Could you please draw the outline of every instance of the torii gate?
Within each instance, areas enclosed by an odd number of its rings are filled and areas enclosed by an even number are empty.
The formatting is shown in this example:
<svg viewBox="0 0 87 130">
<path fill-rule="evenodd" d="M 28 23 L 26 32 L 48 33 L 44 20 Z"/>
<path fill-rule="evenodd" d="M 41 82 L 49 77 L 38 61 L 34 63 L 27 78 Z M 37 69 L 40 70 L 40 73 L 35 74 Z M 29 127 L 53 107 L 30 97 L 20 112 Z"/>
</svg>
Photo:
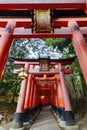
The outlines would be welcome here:
<svg viewBox="0 0 87 130">
<path fill-rule="evenodd" d="M 42 71 L 33 69 L 34 66 L 36 65 L 40 65 L 40 59 L 24 59 L 12 58 L 15 60 L 14 63 L 14 64 L 19 65 L 25 66 L 25 67 L 29 74 L 28 78 L 22 81 L 19 97 L 17 107 L 16 112 L 14 116 L 13 129 L 14 127 L 14 123 L 16 123 L 18 124 L 17 129 L 18 127 L 18 126 L 23 127 L 23 122 L 28 122 L 29 120 L 30 114 L 31 112 L 31 115 L 34 110 L 36 113 L 37 106 L 38 108 L 40 102 L 42 102 L 42 104 L 52 104 L 52 105 L 58 112 L 59 116 L 62 121 L 66 121 L 67 126 L 68 125 L 72 125 L 75 121 L 71 105 L 68 92 L 65 81 L 64 74 L 69 74 L 73 72 L 72 69 L 64 69 L 62 68 L 63 64 L 64 66 L 72 64 L 72 63 L 75 59 L 75 57 L 72 58 L 64 59 L 55 60 L 57 59 L 48 59 L 49 66 L 50 65 L 55 66 L 55 69 L 47 71 Z M 14 73 L 17 74 L 21 71 L 15 70 L 14 69 Z M 23 114 L 25 111 L 25 116 L 23 116 Z M 21 120 L 21 118 L 24 118 L 24 120 Z M 33 81 L 33 86 L 32 84 Z M 39 95 L 36 94 L 38 93 Z M 15 128 L 16 130 L 16 127 Z"/>
<path fill-rule="evenodd" d="M 86 48 L 87 48 L 86 43 L 82 35 L 87 36 L 87 15 L 86 17 L 87 9 L 87 0 L 67 0 L 63 1 L 59 0 L 60 1 L 55 0 L 53 1 L 49 0 L 45 0 L 44 2 L 41 0 L 40 1 L 38 0 L 31 1 L 25 0 L 26 1 L 21 0 L 20 3 L 18 0 L 14 0 L 16 1 L 14 3 L 13 0 L 5 1 L 6 0 L 1 0 L 0 3 L 1 14 L 0 23 L 0 36 L 1 34 L 0 43 L 0 77 L 1 79 L 4 69 L 5 65 L 7 60 L 8 54 L 11 44 L 13 38 L 19 38 L 24 37 L 28 38 L 35 37 L 44 38 L 49 37 L 72 37 L 74 47 L 77 54 L 77 55 L 86 83 L 87 85 L 87 73 L 86 69 L 87 63 L 86 57 L 87 53 Z M 81 11 L 85 11 L 84 16 L 85 17 L 75 17 L 66 16 L 66 18 L 60 16 L 60 19 L 58 12 L 64 11 L 64 14 L 67 9 L 69 14 L 70 9 L 72 11 L 70 12 L 76 14 L 73 11 L 73 10 L 81 12 Z M 25 14 L 27 18 L 14 18 L 13 15 L 15 16 L 19 15 L 22 16 L 21 11 Z M 8 11 L 7 16 L 10 14 L 12 15 L 7 18 L 6 17 L 6 11 L 7 13 Z M 42 14 L 43 17 L 37 17 Z M 26 12 L 28 13 L 26 15 L 25 11 Z M 78 24 L 76 23 L 77 21 L 78 23 Z M 5 29 L 3 28 L 4 26 L 5 28 Z M 79 38 L 79 39 L 76 38 L 80 37 Z M 2 17 L 5 16 L 4 18 Z M 45 19 L 43 18 L 46 17 Z M 58 28 L 61 27 L 60 29 Z M 29 16 L 28 14 L 29 12 Z M 46 19 L 47 17 L 47 21 Z M 80 25 L 80 29 L 79 27 Z M 8 44 L 8 48 L 7 46 Z M 83 63 L 84 61 L 84 65 Z"/>
<path fill-rule="evenodd" d="M 87 37 L 87 0 L 57 0 L 51 1 L 53 0 L 43 0 L 45 1 L 39 0 L 20 0 L 20 3 L 18 0 L 12 1 L 14 0 L 10 0 L 4 1 L 6 0 L 0 0 L 0 79 L 1 79 L 8 57 L 9 50 L 12 42 L 13 37 L 14 38 L 50 38 L 50 37 L 54 38 L 63 37 L 67 37 L 72 38 L 73 44 L 80 64 L 83 74 L 86 84 L 87 84 L 87 59 L 86 61 L 87 53 L 87 47 L 84 37 Z M 65 18 L 64 16 L 65 14 Z"/>
</svg>

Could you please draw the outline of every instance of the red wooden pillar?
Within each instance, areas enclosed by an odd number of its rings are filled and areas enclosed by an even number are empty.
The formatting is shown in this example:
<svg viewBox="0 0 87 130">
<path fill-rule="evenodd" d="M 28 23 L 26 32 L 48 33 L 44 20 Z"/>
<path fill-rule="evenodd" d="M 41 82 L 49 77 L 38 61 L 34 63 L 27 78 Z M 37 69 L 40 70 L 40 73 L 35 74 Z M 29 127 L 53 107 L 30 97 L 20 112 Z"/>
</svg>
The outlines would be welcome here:
<svg viewBox="0 0 87 130">
<path fill-rule="evenodd" d="M 32 102 L 32 108 L 36 107 L 35 106 L 36 98 L 36 85 L 34 85 L 34 89 Z"/>
<path fill-rule="evenodd" d="M 32 75 L 31 85 L 30 88 L 30 92 L 29 103 L 29 107 L 32 117 L 35 113 L 35 108 L 34 110 L 32 104 L 33 106 L 33 101 L 34 89 L 35 85 L 34 84 L 34 75 Z"/>
<path fill-rule="evenodd" d="M 32 103 L 33 99 L 34 89 L 34 75 L 32 75 L 31 85 L 30 88 L 31 86 L 30 93 L 30 97 L 29 104 L 29 108 L 32 109 L 32 105 L 33 101 Z"/>
<path fill-rule="evenodd" d="M 37 105 L 37 86 L 35 84 L 35 88 L 34 93 L 35 97 L 33 103 L 33 107 L 36 107 Z"/>
<path fill-rule="evenodd" d="M 57 92 L 58 106 L 58 110 L 59 118 L 64 121 L 65 119 L 65 110 L 63 98 L 61 87 L 59 76 L 58 74 L 56 75 L 57 81 Z"/>
<path fill-rule="evenodd" d="M 52 84 L 51 89 L 51 102 L 53 106 L 54 104 L 54 86 Z"/>
<path fill-rule="evenodd" d="M 58 100 L 59 108 L 59 112 L 61 120 L 63 120 L 64 122 L 65 118 L 65 109 L 63 97 L 62 92 L 60 80 L 59 79 L 58 86 Z"/>
<path fill-rule="evenodd" d="M 38 95 L 39 93 L 38 93 L 37 84 L 34 85 L 34 94 L 33 94 L 33 101 L 32 101 L 33 103 L 32 102 L 33 114 L 35 114 L 35 117 L 38 113 L 41 108 L 41 106 L 39 106 L 40 104 L 39 104 L 38 100 L 39 100 L 39 95 Z M 35 113 L 36 113 L 36 114 Z"/>
<path fill-rule="evenodd" d="M 57 101 L 56 103 L 57 100 L 56 99 L 56 93 L 57 95 L 55 88 L 56 90 L 56 86 L 53 85 L 52 87 L 51 94 L 51 99 L 53 111 L 56 112 L 56 108 L 57 104 L 56 105 Z"/>
<path fill-rule="evenodd" d="M 6 62 L 8 58 L 8 54 L 7 53 L 3 61 L 3 64 L 0 69 L 0 80 L 1 80 L 3 75 L 6 63 Z"/>
<path fill-rule="evenodd" d="M 33 89 L 32 93 L 31 102 L 32 113 L 33 117 L 36 112 L 35 102 L 36 98 L 36 85 L 34 84 L 34 80 L 33 83 Z"/>
<path fill-rule="evenodd" d="M 59 106 L 58 99 L 58 95 L 57 88 L 58 90 L 57 82 L 54 86 L 54 93 L 53 91 L 54 99 L 54 109 L 56 114 L 58 115 L 59 113 L 60 108 L 59 110 L 58 108 L 58 104 Z"/>
<path fill-rule="evenodd" d="M 16 22 L 15 21 L 12 21 L 8 22 L 5 29 L 2 33 L 2 36 L 0 38 L 0 80 L 2 78 L 3 72 L 7 61 L 8 57 L 9 50 L 12 42 L 12 36 L 14 29 L 16 26 Z"/>
<path fill-rule="evenodd" d="M 87 15 L 87 0 L 86 1 L 86 6 L 85 11 Z"/>
<path fill-rule="evenodd" d="M 27 78 L 22 81 L 22 82 L 20 91 L 19 96 L 18 102 L 16 110 L 16 113 L 14 115 L 14 119 L 11 130 L 17 129 L 20 128 L 21 130 L 25 128 L 23 128 L 23 123 L 24 119 L 23 121 L 24 117 L 24 106 L 26 93 L 27 83 Z M 28 63 L 26 63 L 25 66 L 26 69 L 28 69 Z"/>
<path fill-rule="evenodd" d="M 36 84 L 36 95 L 35 106 L 38 106 L 39 105 L 38 101 L 39 99 L 38 90 L 38 86 Z"/>
<path fill-rule="evenodd" d="M 54 84 L 53 86 L 52 97 L 53 98 L 52 102 L 53 100 L 53 104 L 55 107 L 55 97 L 54 88 Z"/>
<path fill-rule="evenodd" d="M 56 74 L 57 84 L 57 92 L 58 106 L 58 111 L 59 117 L 61 120 L 65 120 L 65 109 L 63 97 L 62 92 L 60 80 L 59 75 L 60 74 Z M 59 70 L 59 69 L 58 65 L 55 65 L 55 68 L 58 72 Z"/>
<path fill-rule="evenodd" d="M 65 110 L 65 120 L 67 125 L 73 125 L 75 121 L 72 109 L 69 96 L 68 89 L 65 82 L 64 73 L 62 67 L 62 66 L 59 62 L 59 70 L 60 80 L 62 92 L 64 102 Z"/>
<path fill-rule="evenodd" d="M 39 92 L 40 92 L 39 86 L 37 84 L 37 106 L 39 106 L 40 98 Z"/>
<path fill-rule="evenodd" d="M 72 39 L 73 45 L 74 47 L 79 61 L 83 74 L 86 84 L 87 86 L 87 44 L 82 34 L 76 21 L 72 20 L 70 21 L 69 21 L 68 25 L 72 32 Z"/>
<path fill-rule="evenodd" d="M 54 104 L 55 108 L 57 104 L 55 103 L 57 103 L 56 96 L 56 86 L 54 84 L 53 90 L 54 102 Z"/>
<path fill-rule="evenodd" d="M 30 96 L 30 90 L 32 78 L 32 74 L 29 74 L 28 78 L 27 87 L 25 99 L 24 109 L 25 113 L 25 117 L 24 121 L 27 122 L 29 121 L 29 117 L 31 113 L 31 112 L 29 108 L 29 104 Z M 33 67 L 33 64 L 32 66 L 31 64 L 29 69 L 30 71 Z"/>
<path fill-rule="evenodd" d="M 53 87 L 51 85 L 51 97 L 50 101 L 52 105 L 53 103 L 53 97 L 52 92 L 53 94 L 52 90 L 53 92 Z"/>
</svg>

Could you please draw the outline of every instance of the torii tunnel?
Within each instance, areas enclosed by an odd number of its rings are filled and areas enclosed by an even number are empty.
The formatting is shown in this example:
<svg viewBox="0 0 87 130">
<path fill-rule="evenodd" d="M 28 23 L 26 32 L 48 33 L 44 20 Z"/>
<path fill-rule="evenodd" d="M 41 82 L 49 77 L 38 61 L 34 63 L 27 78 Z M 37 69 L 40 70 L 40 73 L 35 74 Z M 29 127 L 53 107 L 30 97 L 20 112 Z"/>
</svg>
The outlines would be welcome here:
<svg viewBox="0 0 87 130">
<path fill-rule="evenodd" d="M 65 38 L 71 38 L 78 59 L 82 70 L 82 72 L 87 86 L 87 44 L 85 40 L 85 37 L 87 37 L 87 0 L 23 0 L 17 1 L 19 0 L 12 1 L 14 0 L 0 0 L 0 79 L 2 78 L 4 70 L 8 57 L 9 52 L 12 42 L 14 38 Z M 23 124 L 23 122 L 28 122 L 28 121 L 40 108 L 42 103 L 43 104 L 51 104 L 54 110 L 58 112 L 60 119 L 66 121 L 67 126 L 72 126 L 72 123 L 73 125 L 75 120 L 74 118 L 68 92 L 65 81 L 65 77 L 64 74 L 69 73 L 67 74 L 72 73 L 72 70 L 62 68 L 63 65 L 71 64 L 75 60 L 72 58 L 70 59 L 55 61 L 48 60 L 50 65 L 51 65 L 55 66 L 53 70 L 37 70 L 39 71 L 34 70 L 35 65 L 39 65 L 40 67 L 40 61 L 23 61 L 15 59 L 15 64 L 20 64 L 26 67 L 29 73 L 28 78 L 24 79 L 22 82 L 16 112 L 14 118 L 13 124 L 11 130 L 20 130 L 24 129 Z M 77 127 L 76 129 L 73 130 L 77 130 Z M 25 118 L 22 117 L 25 116 Z"/>
<path fill-rule="evenodd" d="M 73 72 L 73 70 L 71 69 L 62 68 L 62 66 L 70 65 L 75 59 L 75 57 L 71 58 L 61 60 L 57 60 L 46 58 L 32 59 L 22 59 L 12 58 L 15 60 L 14 63 L 15 64 L 24 66 L 28 73 L 28 78 L 23 80 L 21 86 L 18 103 L 17 106 L 16 112 L 14 118 L 14 122 L 16 122 L 20 121 L 20 115 L 23 119 L 23 116 L 25 116 L 24 121 L 24 122 L 28 122 L 29 119 L 31 115 L 29 113 L 35 112 L 38 110 L 38 106 L 40 110 L 41 105 L 51 104 L 54 109 L 57 109 L 54 111 L 58 112 L 61 119 L 61 120 L 66 121 L 66 124 L 69 125 L 74 123 L 74 117 L 70 101 L 67 87 L 66 87 L 64 74 L 69 74 Z M 48 69 L 47 65 L 46 64 L 46 59 L 47 61 L 49 66 L 53 67 L 52 69 Z M 21 72 L 21 70 L 14 70 L 14 73 L 17 74 Z M 37 65 L 40 66 L 40 69 L 35 69 L 36 64 Z M 21 120 L 21 125 L 23 125 L 23 123 Z M 24 111 L 25 113 L 25 115 L 23 115 Z M 44 62 L 45 60 L 45 63 L 41 63 Z"/>
</svg>

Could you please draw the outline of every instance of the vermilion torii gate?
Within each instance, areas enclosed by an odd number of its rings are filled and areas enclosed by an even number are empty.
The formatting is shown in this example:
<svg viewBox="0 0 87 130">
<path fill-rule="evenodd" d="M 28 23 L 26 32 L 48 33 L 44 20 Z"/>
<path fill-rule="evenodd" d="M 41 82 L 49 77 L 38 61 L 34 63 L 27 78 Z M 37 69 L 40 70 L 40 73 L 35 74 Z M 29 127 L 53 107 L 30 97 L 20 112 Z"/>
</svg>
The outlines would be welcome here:
<svg viewBox="0 0 87 130">
<path fill-rule="evenodd" d="M 13 38 L 52 38 L 65 37 L 72 38 L 73 44 L 83 73 L 86 84 L 87 84 L 87 59 L 86 61 L 87 53 L 87 45 L 85 41 L 84 37 L 87 37 L 87 0 L 57 0 L 59 1 L 55 0 L 54 1 L 50 0 L 20 0 L 20 3 L 18 0 L 12 1 L 14 0 L 10 0 L 4 1 L 6 0 L 0 0 L 0 78 L 1 80 L 4 70 L 8 57 L 9 50 L 12 42 Z M 65 82 L 63 78 L 64 77 L 62 72 L 60 73 L 61 79 L 64 81 L 59 82 L 64 88 L 64 82 Z M 30 102 L 29 106 L 31 106 L 32 105 L 32 95 L 30 95 Z M 23 109 L 19 110 L 19 106 L 16 112 L 22 112 Z M 25 85 L 27 81 L 27 78 L 25 82 L 25 80 L 23 81 L 23 85 Z M 38 100 L 37 99 L 37 103 L 35 102 L 33 100 L 33 106 L 34 104 L 38 104 Z M 32 85 L 33 86 L 35 84 L 34 83 L 31 79 Z M 34 87 L 32 87 L 31 91 L 32 94 Z M 61 71 L 61 65 L 58 65 L 60 69 Z M 29 79 L 30 81 L 31 77 L 33 78 L 35 77 L 30 76 Z M 36 89 L 37 87 L 35 89 L 34 91 L 40 91 Z M 55 98 L 51 101 L 55 102 Z M 52 88 L 54 89 L 55 88 L 52 84 Z M 26 100 L 25 107 L 27 103 L 27 101 Z M 64 104 L 66 104 L 67 105 L 65 101 Z M 20 102 L 17 103 L 20 104 Z M 68 102 L 68 97 L 67 100 Z"/>
<path fill-rule="evenodd" d="M 56 113 L 58 110 L 59 117 L 62 121 L 66 121 L 66 124 L 69 125 L 74 125 L 75 120 L 74 117 L 70 101 L 68 92 L 65 81 L 64 74 L 69 74 L 73 72 L 72 69 L 66 69 L 61 67 L 63 66 L 70 65 L 75 59 L 75 57 L 71 58 L 65 59 L 64 60 L 58 59 L 60 60 L 53 59 L 55 60 L 50 59 L 48 60 L 49 64 L 50 65 L 55 67 L 55 69 L 51 69 L 47 71 L 35 70 L 33 66 L 40 65 L 40 59 L 23 59 L 12 58 L 15 60 L 13 64 L 25 66 L 29 74 L 27 79 L 23 80 L 21 86 L 18 103 L 17 106 L 16 112 L 14 116 L 14 120 L 12 128 L 14 128 L 14 124 L 17 123 L 17 128 L 19 127 L 23 127 L 23 122 L 29 122 L 29 119 L 33 111 L 35 112 L 39 105 L 40 108 L 40 103 L 44 105 L 45 104 L 52 104 L 53 108 L 56 109 Z M 14 70 L 14 73 L 17 74 L 21 71 L 19 70 Z M 25 120 L 21 120 L 22 117 Z M 25 116 L 23 115 L 24 113 L 25 111 Z M 15 128 L 16 130 L 16 125 Z M 32 83 L 33 81 L 33 85 Z"/>
<path fill-rule="evenodd" d="M 86 43 L 82 35 L 87 36 L 87 15 L 86 17 L 87 9 L 87 0 L 77 0 L 71 1 L 73 0 L 61 1 L 59 0 L 58 2 L 55 0 L 53 2 L 49 0 L 43 2 L 42 0 L 38 1 L 38 0 L 31 1 L 25 0 L 26 1 L 21 0 L 19 3 L 17 0 L 14 2 L 11 0 L 7 1 L 1 0 L 0 3 L 1 16 L 0 19 L 0 36 L 1 34 L 0 43 L 0 77 L 2 77 L 3 70 L 7 60 L 8 54 L 11 44 L 13 38 L 22 38 L 27 37 L 25 38 L 37 37 L 41 38 L 48 37 L 72 37 L 73 41 L 73 44 L 77 54 L 83 73 L 86 83 L 87 85 L 87 74 L 86 67 L 87 63 L 86 58 L 87 53 L 86 48 Z M 61 15 L 63 15 L 61 12 L 68 14 L 69 16 L 66 15 L 66 19 L 64 16 L 61 17 Z M 79 12 L 75 18 L 74 16 L 76 12 Z M 48 18 L 47 21 L 43 18 L 46 16 Z M 37 17 L 42 14 L 43 17 Z M 76 21 L 73 21 L 73 17 L 74 19 Z M 78 41 L 77 38 L 77 37 L 79 37 Z M 24 15 L 21 14 L 24 13 Z M 20 17 L 20 18 L 18 17 L 19 15 Z M 78 24 L 76 23 L 77 21 L 78 23 Z M 82 52 L 82 54 L 81 54 L 80 52 Z M 82 55 L 80 56 L 79 56 L 80 54 Z M 83 16 L 85 17 L 80 17 Z M 81 59 L 82 56 L 82 61 Z M 59 14 L 60 12 L 60 16 Z M 4 28 L 5 26 L 5 30 Z M 83 63 L 84 61 L 84 65 Z"/>
</svg>

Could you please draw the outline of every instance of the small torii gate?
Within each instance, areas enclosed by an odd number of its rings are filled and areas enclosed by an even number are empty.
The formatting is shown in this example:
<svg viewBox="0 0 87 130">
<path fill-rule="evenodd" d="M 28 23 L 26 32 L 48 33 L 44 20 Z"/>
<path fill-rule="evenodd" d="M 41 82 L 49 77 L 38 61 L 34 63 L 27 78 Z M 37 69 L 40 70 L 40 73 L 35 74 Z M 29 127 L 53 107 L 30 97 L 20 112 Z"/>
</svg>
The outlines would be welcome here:
<svg viewBox="0 0 87 130">
<path fill-rule="evenodd" d="M 75 49 L 78 58 L 83 74 L 86 83 L 87 85 L 87 59 L 86 61 L 87 55 L 87 44 L 85 41 L 84 37 L 87 37 L 87 0 L 61 0 L 53 0 L 55 1 L 49 0 L 25 0 L 20 0 L 20 3 L 18 0 L 12 1 L 14 0 L 10 0 L 4 1 L 6 0 L 0 0 L 0 78 L 1 80 L 4 70 L 8 57 L 9 50 L 12 42 L 13 38 L 52 38 L 65 37 L 72 38 L 73 45 Z M 32 83 L 32 87 L 33 85 L 33 81 L 31 81 Z M 31 101 L 32 103 L 32 99 L 31 97 Z"/>
</svg>

